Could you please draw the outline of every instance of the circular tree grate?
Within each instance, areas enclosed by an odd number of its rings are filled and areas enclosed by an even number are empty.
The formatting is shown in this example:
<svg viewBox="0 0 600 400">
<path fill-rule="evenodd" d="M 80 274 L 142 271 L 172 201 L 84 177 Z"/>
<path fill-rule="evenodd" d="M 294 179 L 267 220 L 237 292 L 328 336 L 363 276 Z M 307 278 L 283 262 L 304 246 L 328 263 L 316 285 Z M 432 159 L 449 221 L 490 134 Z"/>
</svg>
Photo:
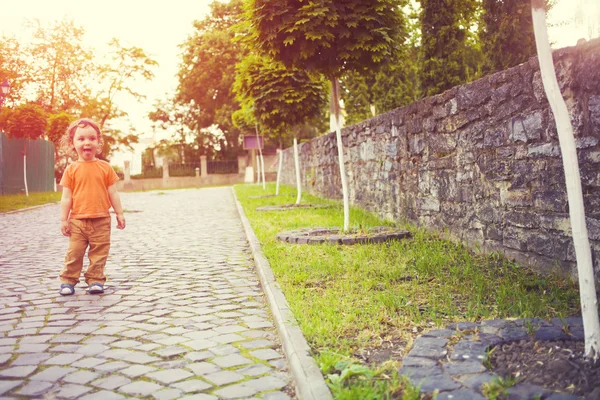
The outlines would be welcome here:
<svg viewBox="0 0 600 400">
<path fill-rule="evenodd" d="M 338 227 L 328 228 L 306 228 L 277 234 L 276 238 L 282 241 L 295 244 L 318 244 L 325 243 L 346 245 L 350 245 L 366 243 L 380 243 L 393 240 L 400 240 L 411 236 L 408 231 L 383 226 L 369 228 L 364 230 L 343 232 Z"/>
</svg>

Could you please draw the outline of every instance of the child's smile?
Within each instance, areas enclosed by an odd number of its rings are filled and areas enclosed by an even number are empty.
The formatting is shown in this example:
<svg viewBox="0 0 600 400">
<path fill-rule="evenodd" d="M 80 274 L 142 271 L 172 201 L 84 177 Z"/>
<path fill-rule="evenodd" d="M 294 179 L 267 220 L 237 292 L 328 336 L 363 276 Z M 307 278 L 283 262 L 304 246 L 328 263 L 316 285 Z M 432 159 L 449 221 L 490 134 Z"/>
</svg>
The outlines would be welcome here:
<svg viewBox="0 0 600 400">
<path fill-rule="evenodd" d="M 96 131 L 90 126 L 78 127 L 73 138 L 73 144 L 77 153 L 79 157 L 79 161 L 91 161 L 95 160 L 95 156 L 97 153 L 99 146 L 98 135 Z"/>
</svg>

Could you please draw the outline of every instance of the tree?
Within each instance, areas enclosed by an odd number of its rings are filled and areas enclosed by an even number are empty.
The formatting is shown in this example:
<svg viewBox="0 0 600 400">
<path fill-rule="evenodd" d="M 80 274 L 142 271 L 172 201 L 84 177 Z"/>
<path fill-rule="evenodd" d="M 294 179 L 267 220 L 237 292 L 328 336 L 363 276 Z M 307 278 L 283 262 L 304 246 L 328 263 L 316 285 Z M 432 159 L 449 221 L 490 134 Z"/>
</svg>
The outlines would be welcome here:
<svg viewBox="0 0 600 400">
<path fill-rule="evenodd" d="M 600 357 L 600 325 L 598 313 L 598 306 L 590 244 L 588 236 L 577 152 L 569 113 L 558 84 L 547 32 L 545 5 L 543 0 L 531 0 L 531 9 L 537 50 L 543 86 L 556 122 L 565 175 L 570 219 L 577 264 L 580 292 L 585 341 L 585 355 L 596 362 Z"/>
<path fill-rule="evenodd" d="M 370 74 L 362 75 L 356 72 L 348 72 L 341 78 L 342 96 L 347 115 L 346 124 L 353 124 L 411 103 L 418 99 L 417 55 L 417 49 L 406 45 L 398 46 L 394 54 L 383 62 L 380 70 Z"/>
<path fill-rule="evenodd" d="M 253 54 L 245 57 L 237 67 L 234 89 L 242 108 L 238 114 L 242 116 L 238 118 L 248 125 L 254 120 L 268 131 L 277 134 L 281 143 L 284 136 L 293 136 L 298 196 L 295 204 L 300 204 L 301 196 L 301 191 L 296 128 L 319 117 L 327 100 L 326 96 L 327 92 L 324 80 L 315 74 L 291 67 L 286 67 L 282 63 L 267 57 Z"/>
<path fill-rule="evenodd" d="M 64 135 L 68 127 L 74 118 L 65 112 L 62 112 L 57 114 L 51 114 L 48 118 L 48 129 L 46 134 L 49 141 L 54 142 L 55 156 L 55 181 L 60 179 L 68 163 L 68 155 L 63 148 L 61 150 L 61 139 Z M 64 159 L 65 163 L 60 161 Z"/>
<path fill-rule="evenodd" d="M 5 80 L 11 85 L 10 90 L 4 104 L 18 102 L 24 95 L 25 86 L 30 77 L 30 66 L 25 59 L 20 43 L 14 38 L 0 36 L 0 84 Z"/>
<path fill-rule="evenodd" d="M 483 73 L 488 73 L 503 70 L 517 65 L 526 61 L 536 54 L 535 39 L 533 31 L 533 26 L 529 4 L 520 0 L 483 0 L 482 24 L 479 35 L 484 57 Z"/>
<path fill-rule="evenodd" d="M 438 94 L 452 87 L 467 82 L 469 78 L 473 78 L 475 74 L 472 70 L 477 67 L 468 64 L 467 60 L 472 57 L 469 40 L 472 35 L 470 29 L 475 19 L 475 13 L 477 4 L 476 0 L 448 0 L 444 1 L 432 0 L 419 0 L 421 7 L 420 17 L 422 34 L 420 64 L 420 69 L 422 92 L 425 97 Z"/>
<path fill-rule="evenodd" d="M 97 69 L 98 79 L 101 89 L 93 98 L 88 99 L 87 113 L 93 113 L 102 129 L 107 120 L 128 115 L 126 113 L 117 109 L 115 105 L 115 99 L 119 94 L 124 93 L 139 101 L 146 97 L 133 89 L 130 83 L 142 79 L 150 82 L 154 77 L 153 68 L 159 66 L 157 62 L 148 56 L 143 49 L 135 46 L 127 47 L 122 46 L 118 39 L 113 38 L 109 43 L 111 50 L 107 56 L 108 62 Z"/>
<path fill-rule="evenodd" d="M 195 32 L 180 46 L 183 50 L 182 61 L 178 75 L 179 81 L 175 101 L 189 106 L 191 116 L 189 129 L 199 134 L 205 129 L 214 125 L 223 135 L 223 140 L 219 140 L 221 157 L 230 158 L 237 155 L 240 149 L 240 130 L 232 123 L 232 114 L 239 108 L 232 90 L 235 74 L 235 66 L 242 58 L 241 43 L 234 41 L 235 33 L 231 28 L 241 19 L 241 1 L 233 0 L 225 5 L 216 1 L 211 4 L 211 14 L 203 20 L 194 22 Z"/>
<path fill-rule="evenodd" d="M 349 204 L 342 139 L 339 124 L 339 106 L 338 79 L 347 71 L 365 72 L 376 68 L 378 64 L 391 54 L 394 46 L 404 42 L 405 36 L 404 19 L 400 7 L 404 4 L 404 0 L 380 0 L 366 2 L 362 0 L 327 0 L 305 3 L 292 0 L 247 0 L 245 4 L 247 22 L 249 35 L 255 46 L 286 65 L 318 72 L 326 76 L 331 83 L 332 99 L 332 109 L 336 124 L 336 136 L 344 206 L 344 231 L 349 230 Z"/>
<path fill-rule="evenodd" d="M 42 26 L 39 20 L 35 20 L 29 25 L 33 30 L 33 40 L 27 48 L 27 57 L 31 65 L 31 77 L 32 87 L 35 91 L 35 100 L 47 113 L 56 113 L 64 111 L 77 116 L 82 109 L 86 95 L 90 90 L 88 77 L 93 76 L 92 53 L 90 49 L 84 47 L 82 43 L 84 32 L 83 28 L 75 25 L 73 20 L 64 19 L 60 21 L 56 21 L 46 28 Z"/>
<path fill-rule="evenodd" d="M 47 125 L 47 120 L 45 112 L 37 104 L 24 104 L 16 108 L 9 115 L 7 121 L 7 135 L 11 138 L 23 139 L 23 164 L 25 193 L 28 197 L 27 171 L 26 164 L 26 144 L 27 140 L 35 140 L 45 134 Z"/>
</svg>

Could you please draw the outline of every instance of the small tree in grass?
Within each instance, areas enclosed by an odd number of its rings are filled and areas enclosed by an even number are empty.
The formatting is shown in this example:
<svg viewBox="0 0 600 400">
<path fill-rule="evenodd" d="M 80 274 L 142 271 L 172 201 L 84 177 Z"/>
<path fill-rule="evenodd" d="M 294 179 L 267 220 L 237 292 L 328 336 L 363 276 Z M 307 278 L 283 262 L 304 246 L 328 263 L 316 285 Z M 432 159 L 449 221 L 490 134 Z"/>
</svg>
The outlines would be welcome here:
<svg viewBox="0 0 600 400">
<path fill-rule="evenodd" d="M 585 342 L 585 355 L 596 362 L 600 357 L 600 326 L 591 252 L 586 223 L 579 166 L 572 126 L 566 104 L 561 94 L 557 80 L 547 32 L 545 5 L 544 0 L 531 0 L 532 16 L 538 56 L 544 89 L 552 111 L 555 117 L 564 168 L 572 232 L 577 264 Z"/>
<path fill-rule="evenodd" d="M 245 7 L 249 36 L 257 48 L 288 65 L 321 73 L 330 81 L 332 93 L 332 109 L 336 123 L 336 136 L 344 206 L 344 231 L 349 230 L 349 205 L 348 190 L 344 162 L 344 155 L 339 122 L 339 105 L 338 80 L 345 71 L 370 72 L 383 60 L 391 54 L 394 46 L 402 45 L 405 38 L 404 18 L 400 8 L 407 2 L 403 0 L 328 0 L 304 2 L 293 0 L 246 0 Z"/>
<path fill-rule="evenodd" d="M 266 56 L 250 55 L 244 58 L 237 68 L 234 89 L 242 106 L 242 110 L 251 110 L 252 117 L 266 129 L 277 134 L 281 142 L 282 137 L 292 134 L 294 145 L 294 155 L 297 183 L 297 197 L 296 204 L 300 204 L 301 196 L 301 190 L 297 138 L 300 126 L 305 123 L 320 116 L 326 102 L 327 89 L 324 81 L 314 74 L 287 66 Z M 248 112 L 241 111 L 242 114 L 248 116 Z"/>
<path fill-rule="evenodd" d="M 36 140 L 46 133 L 47 121 L 46 115 L 42 108 L 35 104 L 25 104 L 18 107 L 11 112 L 7 119 L 7 134 L 12 138 L 23 139 L 23 175 L 25 193 L 28 197 L 27 168 L 26 169 L 27 157 L 26 146 L 27 140 Z"/>
</svg>

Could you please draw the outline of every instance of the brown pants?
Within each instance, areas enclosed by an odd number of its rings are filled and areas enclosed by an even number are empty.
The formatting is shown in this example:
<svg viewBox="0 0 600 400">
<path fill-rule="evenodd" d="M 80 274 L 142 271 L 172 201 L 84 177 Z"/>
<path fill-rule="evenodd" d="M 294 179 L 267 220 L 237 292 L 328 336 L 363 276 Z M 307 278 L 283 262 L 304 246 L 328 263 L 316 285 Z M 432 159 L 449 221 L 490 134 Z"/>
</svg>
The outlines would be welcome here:
<svg viewBox="0 0 600 400">
<path fill-rule="evenodd" d="M 74 285 L 78 283 L 83 266 L 83 261 L 85 252 L 89 245 L 88 257 L 90 264 L 84 275 L 86 284 L 90 285 L 96 283 L 104 284 L 106 280 L 104 272 L 106 261 L 108 257 L 110 247 L 111 217 L 102 217 L 104 218 L 80 219 L 82 220 L 72 219 L 70 222 L 71 234 L 69 242 L 69 247 L 66 254 L 64 267 L 60 274 L 60 279 L 62 283 L 68 283 Z"/>
</svg>

